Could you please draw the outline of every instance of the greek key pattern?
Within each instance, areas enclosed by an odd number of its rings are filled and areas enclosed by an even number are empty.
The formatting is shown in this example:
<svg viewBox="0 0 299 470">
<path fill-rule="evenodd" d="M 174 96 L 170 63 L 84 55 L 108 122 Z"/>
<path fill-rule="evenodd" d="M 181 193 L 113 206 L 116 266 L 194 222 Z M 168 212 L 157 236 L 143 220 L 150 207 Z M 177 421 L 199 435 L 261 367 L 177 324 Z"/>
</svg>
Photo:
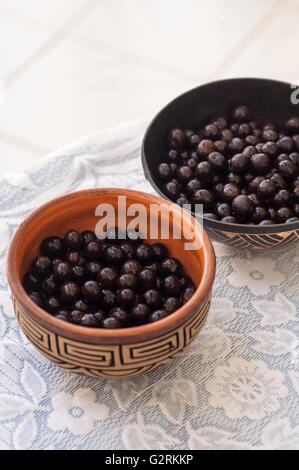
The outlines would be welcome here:
<svg viewBox="0 0 299 470">
<path fill-rule="evenodd" d="M 98 345 L 80 342 L 66 338 L 50 331 L 29 317 L 14 297 L 13 302 L 16 315 L 23 332 L 36 348 L 45 356 L 57 365 L 70 370 L 93 377 L 124 377 L 133 376 L 152 371 L 176 358 L 195 338 L 203 326 L 209 311 L 211 299 L 211 293 L 198 312 L 185 324 L 157 338 L 133 344 L 115 345 Z"/>
<path fill-rule="evenodd" d="M 230 232 L 225 232 L 205 227 L 207 231 L 213 240 L 235 247 L 246 248 L 258 249 L 262 250 L 276 246 L 280 246 L 295 241 L 299 239 L 299 229 L 293 231 L 285 232 L 278 234 L 242 234 Z"/>
</svg>

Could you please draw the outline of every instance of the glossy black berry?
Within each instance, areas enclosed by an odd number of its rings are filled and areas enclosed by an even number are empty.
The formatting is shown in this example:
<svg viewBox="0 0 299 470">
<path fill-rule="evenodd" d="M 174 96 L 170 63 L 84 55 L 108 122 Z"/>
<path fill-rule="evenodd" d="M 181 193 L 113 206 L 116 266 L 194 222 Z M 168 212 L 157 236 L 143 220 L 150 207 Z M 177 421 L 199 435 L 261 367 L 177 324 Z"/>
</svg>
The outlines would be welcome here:
<svg viewBox="0 0 299 470">
<path fill-rule="evenodd" d="M 71 280 L 73 276 L 73 272 L 72 267 L 69 263 L 65 262 L 56 263 L 53 269 L 53 273 L 54 277 L 57 282 L 64 282 L 68 280 Z"/>
<path fill-rule="evenodd" d="M 153 309 L 158 308 L 162 305 L 163 301 L 162 296 L 159 290 L 155 288 L 148 290 L 144 292 L 143 296 L 143 300 L 146 305 L 150 308 Z"/>
<path fill-rule="evenodd" d="M 122 264 L 125 258 L 125 256 L 121 248 L 117 245 L 112 245 L 104 249 L 103 256 L 103 258 L 106 264 L 112 266 L 118 266 Z"/>
<path fill-rule="evenodd" d="M 129 318 L 131 322 L 132 323 L 141 324 L 146 323 L 148 317 L 151 312 L 151 310 L 146 304 L 142 303 L 139 303 L 134 306 L 131 309 L 129 313 Z"/>
<path fill-rule="evenodd" d="M 61 303 L 58 297 L 56 296 L 51 296 L 47 298 L 44 303 L 44 308 L 47 312 L 51 314 L 55 314 L 57 311 L 61 309 Z"/>
<path fill-rule="evenodd" d="M 234 214 L 240 217 L 249 217 L 251 214 L 253 210 L 253 206 L 251 201 L 249 197 L 244 195 L 239 195 L 234 198 L 234 199 L 232 203 L 232 207 L 233 211 Z"/>
<path fill-rule="evenodd" d="M 155 322 L 164 318 L 168 316 L 169 315 L 167 311 L 162 309 L 158 310 L 156 310 L 149 315 L 148 320 L 149 323 Z"/>
<path fill-rule="evenodd" d="M 167 297 L 163 304 L 163 308 L 168 314 L 172 313 L 182 306 L 182 303 L 180 299 L 176 297 Z"/>
<path fill-rule="evenodd" d="M 26 273 L 23 279 L 23 285 L 27 293 L 28 292 L 37 291 L 40 287 L 41 283 L 40 278 L 39 276 L 30 271 Z"/>
<path fill-rule="evenodd" d="M 182 269 L 182 265 L 180 261 L 178 259 L 174 258 L 167 258 L 162 261 L 160 265 L 159 272 L 162 276 L 168 276 L 166 275 L 176 274 L 176 275 L 180 274 Z"/>
<path fill-rule="evenodd" d="M 81 291 L 82 295 L 83 298 L 90 303 L 94 304 L 101 300 L 101 290 L 100 286 L 97 282 L 93 280 L 89 280 L 84 283 L 81 287 Z M 78 297 L 79 299 L 79 294 Z"/>
<path fill-rule="evenodd" d="M 35 257 L 32 263 L 31 268 L 31 269 L 36 276 L 43 276 L 50 272 L 52 268 L 52 265 L 51 260 L 48 256 L 40 255 L 36 257 Z"/>
<path fill-rule="evenodd" d="M 109 312 L 109 316 L 110 318 L 114 318 L 120 322 L 122 326 L 124 326 L 128 323 L 129 319 L 129 316 L 127 310 L 122 307 L 115 307 Z"/>
<path fill-rule="evenodd" d="M 82 241 L 80 233 L 78 231 L 71 229 L 65 235 L 63 241 L 64 241 L 64 245 L 69 249 L 74 250 L 79 250 L 81 247 Z"/>
<path fill-rule="evenodd" d="M 121 273 L 124 274 L 131 274 L 136 275 L 142 268 L 142 266 L 138 261 L 134 260 L 128 260 L 130 261 L 126 261 L 121 267 Z"/>
<path fill-rule="evenodd" d="M 57 258 L 63 256 L 65 252 L 65 248 L 62 240 L 60 237 L 52 236 L 47 238 L 41 243 L 40 249 L 43 254 L 51 258 Z"/>
<path fill-rule="evenodd" d="M 129 288 L 135 290 L 137 290 L 139 285 L 139 280 L 136 274 L 122 274 L 118 277 L 117 282 L 117 284 L 118 288 L 122 289 Z"/>
<path fill-rule="evenodd" d="M 117 304 L 121 306 L 129 307 L 133 305 L 135 303 L 136 299 L 136 295 L 134 290 L 129 288 L 123 288 L 125 289 L 121 289 L 117 295 L 116 300 Z"/>
<path fill-rule="evenodd" d="M 105 287 L 110 288 L 116 286 L 116 282 L 118 277 L 118 272 L 115 268 L 111 267 L 106 267 L 102 269 L 101 269 L 98 274 L 98 280 L 104 288 Z"/>
</svg>

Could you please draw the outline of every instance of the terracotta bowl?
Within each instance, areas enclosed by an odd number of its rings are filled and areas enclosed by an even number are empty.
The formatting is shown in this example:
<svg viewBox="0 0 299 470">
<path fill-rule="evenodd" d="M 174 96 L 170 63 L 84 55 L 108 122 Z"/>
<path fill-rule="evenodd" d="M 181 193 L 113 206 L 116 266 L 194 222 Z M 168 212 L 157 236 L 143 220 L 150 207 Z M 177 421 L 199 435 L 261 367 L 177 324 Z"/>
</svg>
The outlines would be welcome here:
<svg viewBox="0 0 299 470">
<path fill-rule="evenodd" d="M 157 114 L 150 124 L 145 134 L 142 147 L 142 160 L 145 176 L 154 188 L 162 197 L 167 198 L 162 189 L 162 185 L 158 176 L 158 165 L 165 160 L 167 153 L 167 136 L 170 129 L 176 127 L 198 129 L 214 115 L 227 115 L 236 104 L 247 104 L 258 121 L 273 121 L 281 124 L 287 119 L 298 114 L 298 106 L 293 105 L 290 98 L 292 90 L 290 84 L 273 80 L 250 78 L 237 78 L 224 80 L 208 83 L 193 89 L 181 95 L 172 101 Z M 271 226 L 254 226 L 239 224 L 230 224 L 203 218 L 204 227 L 212 239 L 225 244 L 241 248 L 264 249 L 282 245 L 295 241 L 299 239 L 299 221 L 287 224 L 279 224 Z"/>
<path fill-rule="evenodd" d="M 31 301 L 24 289 L 21 281 L 32 260 L 38 254 L 40 242 L 48 236 L 55 235 L 63 236 L 66 231 L 72 228 L 82 231 L 89 229 L 94 230 L 99 218 L 95 216 L 95 210 L 98 204 L 107 203 L 117 207 L 118 196 L 126 196 L 126 206 L 136 203 L 142 204 L 146 207 L 148 222 L 150 204 L 157 204 L 159 208 L 170 203 L 160 198 L 140 192 L 114 189 L 94 189 L 68 194 L 46 203 L 31 214 L 18 228 L 9 247 L 7 263 L 7 276 L 11 288 L 13 305 L 19 323 L 26 336 L 41 353 L 57 365 L 79 373 L 94 377 L 124 377 L 133 376 L 152 371 L 180 355 L 197 335 L 205 322 L 210 306 L 211 294 L 215 271 L 215 255 L 208 235 L 203 231 L 199 230 L 194 218 L 175 205 L 172 217 L 173 227 L 184 222 L 194 235 L 194 239 L 201 245 L 195 250 L 184 250 L 184 239 L 173 239 L 173 229 L 170 230 L 170 238 L 162 241 L 166 244 L 171 255 L 175 256 L 181 260 L 187 272 L 198 287 L 192 298 L 182 307 L 166 318 L 155 323 L 127 328 L 111 330 L 78 326 L 53 317 Z M 141 226 L 142 233 L 148 232 Z M 158 240 L 150 240 L 151 244 Z"/>
</svg>

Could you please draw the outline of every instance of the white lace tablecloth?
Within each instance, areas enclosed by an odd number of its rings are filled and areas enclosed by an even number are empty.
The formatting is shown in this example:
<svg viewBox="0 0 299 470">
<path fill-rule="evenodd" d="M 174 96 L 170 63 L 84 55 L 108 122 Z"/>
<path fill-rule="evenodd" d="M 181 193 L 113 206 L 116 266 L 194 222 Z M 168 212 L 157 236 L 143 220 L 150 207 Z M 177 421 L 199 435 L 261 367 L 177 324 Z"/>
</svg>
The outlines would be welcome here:
<svg viewBox="0 0 299 470">
<path fill-rule="evenodd" d="M 98 380 L 76 375 L 53 365 L 36 351 L 20 330 L 13 312 L 5 272 L 6 249 L 13 232 L 24 217 L 41 204 L 67 192 L 94 187 L 119 187 L 154 192 L 143 176 L 140 155 L 141 141 L 147 122 L 144 120 L 106 132 L 92 134 L 21 171 L 9 174 L 0 180 L 0 449 L 271 449 L 290 449 L 299 447 L 298 393 L 299 389 L 298 356 L 299 255 L 298 244 L 262 253 L 242 251 L 216 244 L 217 269 L 212 306 L 206 324 L 198 337 L 184 354 L 173 362 L 150 374 L 128 380 Z"/>
</svg>

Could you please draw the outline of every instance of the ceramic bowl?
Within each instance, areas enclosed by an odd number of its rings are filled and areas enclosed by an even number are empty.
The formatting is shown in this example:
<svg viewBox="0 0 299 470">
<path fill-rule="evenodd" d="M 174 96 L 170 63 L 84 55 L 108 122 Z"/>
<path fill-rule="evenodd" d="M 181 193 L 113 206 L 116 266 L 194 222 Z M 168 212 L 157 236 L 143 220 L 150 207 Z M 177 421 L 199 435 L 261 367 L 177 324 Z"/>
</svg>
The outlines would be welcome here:
<svg viewBox="0 0 299 470">
<path fill-rule="evenodd" d="M 235 105 L 244 104 L 248 106 L 257 120 L 262 122 L 271 121 L 280 124 L 292 116 L 298 115 L 299 108 L 291 102 L 291 93 L 294 91 L 289 83 L 266 79 L 248 78 L 238 78 L 218 81 L 205 84 L 191 90 L 179 96 L 162 109 L 151 122 L 145 134 L 142 147 L 142 162 L 145 176 L 154 188 L 162 197 L 167 198 L 162 189 L 162 185 L 158 176 L 158 165 L 166 160 L 167 150 L 167 136 L 171 128 L 179 127 L 185 129 L 198 129 L 214 115 L 228 115 Z M 258 226 L 238 224 L 230 224 L 205 218 L 203 220 L 204 227 L 212 239 L 225 244 L 241 248 L 264 249 L 282 245 L 298 240 L 299 236 L 299 221 L 287 224 L 278 224 L 271 226 Z"/>
<path fill-rule="evenodd" d="M 115 189 L 92 189 L 64 195 L 45 204 L 33 212 L 19 227 L 14 235 L 9 248 L 7 262 L 7 276 L 11 288 L 13 305 L 19 323 L 24 333 L 36 348 L 51 361 L 64 368 L 93 377 L 128 377 L 152 371 L 181 354 L 201 330 L 208 314 L 215 271 L 215 258 L 213 249 L 208 235 L 197 227 L 194 218 L 175 205 L 172 217 L 174 227 L 183 222 L 194 234 L 194 238 L 199 244 L 196 250 L 185 250 L 184 239 L 174 239 L 172 227 L 169 239 L 163 241 L 167 246 L 171 255 L 175 256 L 181 260 L 187 272 L 198 287 L 192 298 L 173 314 L 155 323 L 134 327 L 111 330 L 74 325 L 56 318 L 37 306 L 26 293 L 22 285 L 22 279 L 32 260 L 38 253 L 41 240 L 52 235 L 63 236 L 66 231 L 72 228 L 82 231 L 89 229 L 94 230 L 99 217 L 95 216 L 95 209 L 101 202 L 117 207 L 118 196 L 126 196 L 126 206 L 137 203 L 145 205 L 148 222 L 149 220 L 149 209 L 153 203 L 157 207 L 169 207 L 170 203 L 158 197 L 139 192 Z M 152 240 L 148 243 L 153 243 L 158 240 Z M 128 222 L 133 218 L 128 216 Z"/>
</svg>

